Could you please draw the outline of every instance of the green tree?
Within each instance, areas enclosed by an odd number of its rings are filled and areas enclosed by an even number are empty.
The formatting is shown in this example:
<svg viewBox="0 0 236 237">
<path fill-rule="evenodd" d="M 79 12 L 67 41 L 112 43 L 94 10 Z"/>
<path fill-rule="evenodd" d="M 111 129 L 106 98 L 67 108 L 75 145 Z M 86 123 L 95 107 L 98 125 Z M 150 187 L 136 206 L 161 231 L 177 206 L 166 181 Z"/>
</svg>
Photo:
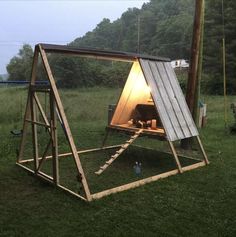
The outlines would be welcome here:
<svg viewBox="0 0 236 237">
<path fill-rule="evenodd" d="M 205 89 L 208 93 L 221 94 L 223 93 L 223 56 L 222 49 L 223 27 L 225 28 L 226 58 L 227 87 L 227 91 L 231 94 L 236 93 L 236 42 L 235 38 L 236 32 L 235 26 L 236 24 L 236 17 L 235 13 L 236 9 L 236 2 L 227 0 L 224 1 L 224 11 L 225 23 L 223 26 L 222 15 L 222 0 L 208 0 L 206 7 L 205 32 L 204 43 L 204 71 L 208 79 L 205 83 Z"/>
<path fill-rule="evenodd" d="M 77 38 L 69 44 L 70 46 L 81 47 L 87 47 L 111 50 L 137 52 L 139 47 L 141 53 L 168 57 L 172 59 L 178 59 L 180 58 L 189 59 L 191 43 L 195 0 L 151 0 L 143 5 L 141 9 L 131 8 L 122 14 L 120 18 L 112 22 L 108 19 L 104 18 L 92 31 L 88 32 L 82 37 Z M 126 70 L 130 67 L 119 64 L 113 64 L 109 62 L 103 62 L 95 60 L 87 60 L 75 58 L 68 58 L 64 56 L 56 56 L 50 55 L 50 62 L 53 66 L 57 80 L 59 85 L 68 87 L 83 86 L 106 85 L 112 86 L 117 85 L 121 85 L 124 79 Z M 201 91 L 212 93 L 222 93 L 223 89 L 222 68 L 222 15 L 221 0 L 206 0 L 205 29 L 204 43 L 203 66 L 204 74 L 207 80 L 203 80 L 204 86 Z M 227 88 L 229 93 L 236 93 L 236 41 L 235 37 L 236 33 L 236 1 L 228 0 L 224 0 L 225 12 L 226 59 L 227 65 L 226 69 L 227 73 Z M 17 56 L 12 59 L 8 66 L 8 71 L 10 75 L 10 80 L 19 80 L 29 78 L 32 56 L 32 49 L 28 46 L 24 46 Z M 46 78 L 43 74 L 38 78 Z"/>
<path fill-rule="evenodd" d="M 19 51 L 18 55 L 12 58 L 7 66 L 7 71 L 9 75 L 8 81 L 9 80 L 29 80 L 30 78 L 31 67 L 32 65 L 33 51 L 30 45 L 26 44 L 24 44 L 22 48 Z"/>
</svg>

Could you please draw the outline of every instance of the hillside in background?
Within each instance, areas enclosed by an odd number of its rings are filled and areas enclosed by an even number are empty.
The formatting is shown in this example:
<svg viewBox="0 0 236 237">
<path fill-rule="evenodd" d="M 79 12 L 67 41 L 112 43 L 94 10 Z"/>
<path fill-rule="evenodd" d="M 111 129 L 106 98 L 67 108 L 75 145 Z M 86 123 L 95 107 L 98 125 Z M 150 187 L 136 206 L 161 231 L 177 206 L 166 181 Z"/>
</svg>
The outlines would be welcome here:
<svg viewBox="0 0 236 237">
<path fill-rule="evenodd" d="M 113 22 L 108 19 L 103 19 L 92 32 L 88 32 L 85 36 L 75 39 L 70 45 L 78 47 L 93 47 L 105 49 L 111 49 L 125 51 L 145 53 L 152 55 L 160 55 L 174 59 L 179 58 L 188 58 L 191 41 L 193 15 L 194 13 L 194 0 L 163 0 L 157 1 L 153 0 L 149 3 L 145 3 L 141 9 L 133 8 L 124 12 L 120 18 Z"/>
<path fill-rule="evenodd" d="M 81 47 L 89 47 L 102 49 L 128 51 L 131 52 L 139 52 L 143 54 L 157 55 L 171 58 L 172 59 L 189 59 L 191 46 L 192 30 L 194 11 L 194 0 L 152 0 L 148 3 L 145 3 L 141 9 L 133 8 L 124 12 L 120 18 L 113 22 L 105 18 L 101 21 L 93 31 L 88 32 L 82 37 L 76 38 L 73 42 L 69 43 L 70 46 Z M 55 71 L 55 75 L 60 85 L 65 87 L 88 86 L 101 85 L 120 86 L 123 82 L 123 77 L 127 72 L 129 67 L 116 63 L 107 69 L 108 63 L 93 61 L 88 61 L 76 58 L 66 58 L 62 56 L 52 56 L 50 61 Z M 202 85 L 202 91 L 208 93 L 215 93 L 219 94 L 223 92 L 222 71 L 222 39 L 223 35 L 222 14 L 222 0 L 206 0 L 203 65 L 204 74 Z M 234 13 L 236 10 L 236 1 L 225 0 L 224 5 L 225 11 L 224 28 L 226 40 L 226 59 L 227 67 L 228 93 L 236 93 L 236 27 L 236 16 Z M 8 71 L 10 75 L 10 80 L 17 76 L 17 68 L 22 67 L 22 63 L 16 64 L 16 60 L 12 60 L 8 66 Z M 24 69 L 24 74 L 20 69 L 21 77 L 25 75 L 29 76 L 28 65 Z M 120 75 L 117 79 L 113 75 Z M 15 67 L 10 67 L 13 63 Z"/>
</svg>

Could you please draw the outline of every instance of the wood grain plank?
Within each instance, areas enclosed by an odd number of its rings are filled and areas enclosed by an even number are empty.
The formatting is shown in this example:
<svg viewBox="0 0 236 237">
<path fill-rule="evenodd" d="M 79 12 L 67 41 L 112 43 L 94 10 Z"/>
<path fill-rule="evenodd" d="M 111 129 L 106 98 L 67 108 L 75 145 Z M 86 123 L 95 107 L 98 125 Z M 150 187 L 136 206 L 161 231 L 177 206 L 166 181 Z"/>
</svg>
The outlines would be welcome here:
<svg viewBox="0 0 236 237">
<path fill-rule="evenodd" d="M 158 68 L 156 62 L 151 62 L 149 63 L 152 71 L 153 71 L 154 79 L 156 84 L 156 88 L 158 88 L 160 93 L 160 95 L 163 99 L 163 103 L 165 107 L 161 108 L 163 112 L 165 110 L 168 115 L 173 126 L 172 127 L 173 130 L 175 131 L 177 139 L 181 139 L 184 138 L 184 135 L 176 116 L 173 106 L 172 102 L 169 97 L 168 95 L 168 91 L 162 81 L 162 77 L 165 76 L 164 72 L 158 70 Z"/>
<path fill-rule="evenodd" d="M 162 82 L 166 90 L 166 94 L 167 94 L 169 98 L 174 112 L 180 128 L 182 130 L 184 137 L 181 138 L 191 137 L 191 133 L 186 122 L 183 114 L 181 109 L 181 105 L 178 100 L 178 99 L 181 95 L 181 94 L 178 90 L 178 92 L 175 91 L 175 87 L 172 86 L 171 82 L 166 70 L 164 63 L 160 62 L 157 62 L 155 63 L 160 73 L 160 75 L 162 75 L 160 79 Z"/>
<path fill-rule="evenodd" d="M 159 115 L 166 134 L 168 140 L 171 140 L 176 139 L 177 135 L 175 131 L 174 129 L 173 131 L 173 126 L 170 119 L 168 114 L 164 108 L 165 108 L 163 99 L 160 95 L 159 89 L 156 85 L 152 70 L 151 69 L 148 61 L 146 60 L 140 59 L 140 63 L 147 82 L 151 90 L 151 94 L 158 113 Z"/>
<path fill-rule="evenodd" d="M 164 63 L 167 73 L 171 81 L 172 85 L 175 89 L 176 93 L 179 95 L 178 98 L 179 104 L 181 105 L 181 109 L 183 114 L 185 118 L 185 120 L 188 126 L 192 136 L 196 136 L 199 135 L 199 134 L 193 119 L 187 104 L 181 89 L 176 76 L 170 63 L 169 62 L 165 62 L 167 63 Z"/>
</svg>

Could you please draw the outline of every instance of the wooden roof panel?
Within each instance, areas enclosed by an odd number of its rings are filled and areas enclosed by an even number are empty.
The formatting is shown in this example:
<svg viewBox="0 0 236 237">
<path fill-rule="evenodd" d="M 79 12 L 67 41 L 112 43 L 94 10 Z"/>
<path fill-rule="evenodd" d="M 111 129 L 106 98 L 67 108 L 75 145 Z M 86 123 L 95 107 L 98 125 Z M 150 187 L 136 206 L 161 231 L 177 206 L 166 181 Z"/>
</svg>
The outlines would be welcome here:
<svg viewBox="0 0 236 237">
<path fill-rule="evenodd" d="M 167 139 L 171 141 L 179 140 L 190 137 L 197 136 L 198 132 L 189 110 L 183 94 L 175 74 L 169 62 L 152 61 L 147 59 L 139 59 L 146 80 L 151 89 L 151 93 L 158 112 L 162 122 L 164 128 L 167 135 Z"/>
</svg>

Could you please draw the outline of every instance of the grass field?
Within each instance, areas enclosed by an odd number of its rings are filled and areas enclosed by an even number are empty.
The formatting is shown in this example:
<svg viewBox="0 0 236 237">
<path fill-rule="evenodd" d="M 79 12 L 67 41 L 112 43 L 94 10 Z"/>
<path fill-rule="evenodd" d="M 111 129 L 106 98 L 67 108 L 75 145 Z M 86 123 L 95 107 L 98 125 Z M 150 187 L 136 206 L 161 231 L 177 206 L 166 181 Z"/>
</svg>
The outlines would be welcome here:
<svg viewBox="0 0 236 237">
<path fill-rule="evenodd" d="M 20 139 L 10 134 L 11 130 L 21 128 L 27 90 L 23 88 L 0 88 L 0 98 L 1 102 L 0 113 L 0 224 L 0 236 L 126 236 L 236 236 L 236 161 L 235 157 L 236 135 L 232 135 L 224 128 L 223 98 L 219 96 L 203 97 L 208 106 L 208 120 L 207 127 L 201 130 L 201 137 L 211 163 L 209 166 L 174 176 L 131 190 L 110 196 L 91 203 L 85 203 L 33 177 L 15 165 L 16 153 Z M 116 89 L 93 88 L 91 89 L 69 90 L 60 91 L 65 108 L 77 146 L 80 149 L 99 146 L 105 134 L 105 128 L 107 121 L 107 106 L 111 103 L 115 103 L 120 91 Z M 96 177 L 93 173 L 109 156 L 113 151 L 96 153 L 80 156 L 90 185 L 93 192 L 138 179 L 133 172 L 134 163 L 137 159 L 143 162 L 143 177 L 175 167 L 172 157 L 160 152 L 133 146 L 100 177 Z M 69 180 L 74 180 L 76 173 L 70 158 L 60 161 L 62 183 L 68 185 L 72 188 L 76 188 L 76 184 Z M 165 145 L 155 140 L 141 138 L 136 144 L 157 149 L 166 149 Z M 69 150 L 61 131 L 59 131 L 59 148 L 61 152 Z M 110 145 L 126 140 L 125 135 L 114 134 L 109 141 Z M 236 101 L 236 97 L 228 97 L 228 103 Z M 233 122 L 233 117 L 229 111 L 229 124 Z M 41 134 L 42 144 L 44 140 L 45 133 L 42 129 Z M 190 162 L 182 159 L 183 164 Z M 49 169 L 50 164 L 44 168 Z"/>
</svg>

